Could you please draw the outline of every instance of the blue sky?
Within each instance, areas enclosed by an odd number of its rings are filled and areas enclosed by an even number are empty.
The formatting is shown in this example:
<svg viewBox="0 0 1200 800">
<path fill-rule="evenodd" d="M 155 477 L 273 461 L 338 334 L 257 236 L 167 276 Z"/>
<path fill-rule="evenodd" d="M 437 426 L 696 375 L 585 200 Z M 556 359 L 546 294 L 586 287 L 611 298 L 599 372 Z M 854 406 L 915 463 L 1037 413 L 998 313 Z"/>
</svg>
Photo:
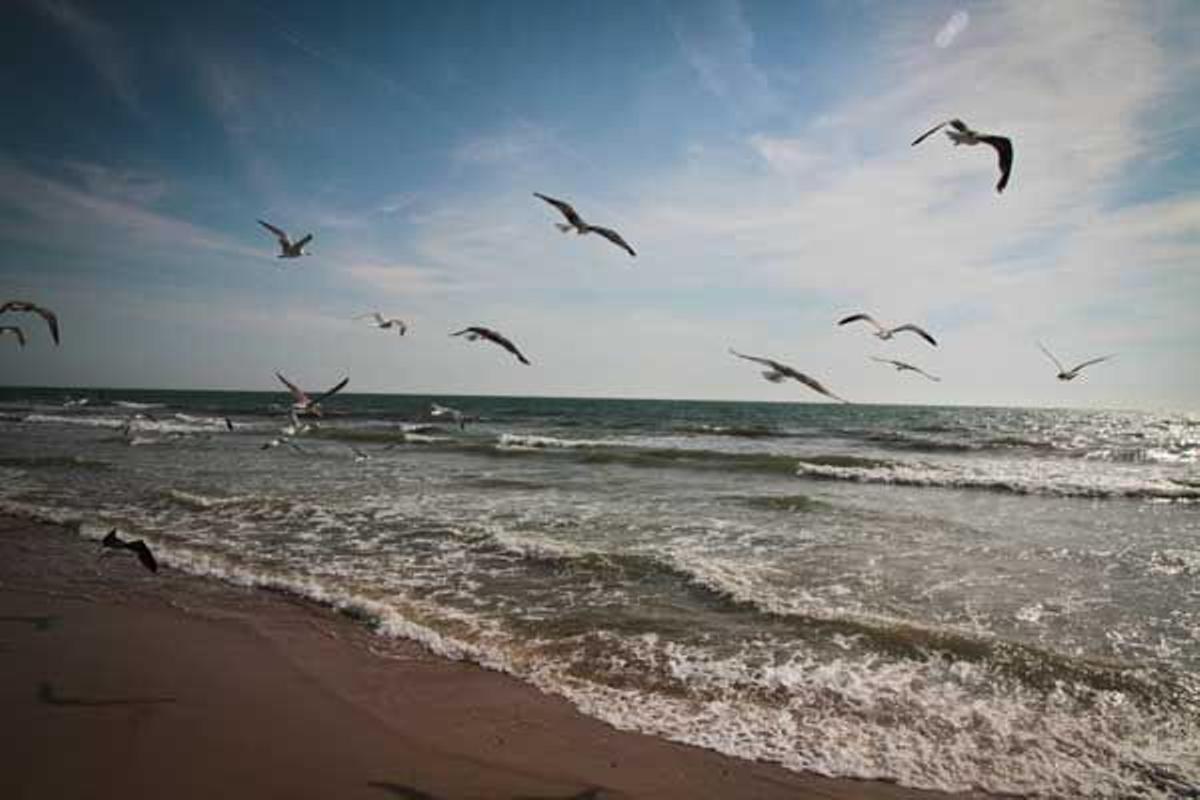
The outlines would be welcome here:
<svg viewBox="0 0 1200 800">
<path fill-rule="evenodd" d="M 39 300 L 61 312 L 65 342 L 54 350 L 33 323 L 27 349 L 0 340 L 0 371 L 6 384 L 273 389 L 275 368 L 316 387 L 349 373 L 352 390 L 793 400 L 810 398 L 799 385 L 771 386 L 725 349 L 775 356 L 859 402 L 1018 404 L 1198 409 L 1200 390 L 1200 6 L 1194 3 L 712 2 L 331 3 L 216 0 L 193 8 L 150 2 L 19 0 L 5 9 L 5 124 L 0 131 L 0 295 Z M 910 149 L 915 134 L 950 115 L 1015 140 L 1013 183 L 997 197 L 993 154 L 934 139 Z M 620 229 L 640 253 L 635 261 L 597 237 L 561 236 L 533 191 L 571 199 L 588 220 Z M 884 342 L 833 321 L 854 310 L 926 325 L 943 343 L 936 351 L 916 339 Z M 535 362 L 525 369 L 498 349 L 446 336 L 466 324 L 486 324 L 509 334 Z M 257 217 L 314 237 L 312 258 L 279 263 Z M 1068 362 L 1114 351 L 1119 357 L 1064 385 L 1034 345 L 1041 338 Z M 409 320 L 404 340 L 350 319 L 374 308 Z M 945 379 L 937 385 L 869 361 L 871 354 L 912 361 Z"/>
</svg>

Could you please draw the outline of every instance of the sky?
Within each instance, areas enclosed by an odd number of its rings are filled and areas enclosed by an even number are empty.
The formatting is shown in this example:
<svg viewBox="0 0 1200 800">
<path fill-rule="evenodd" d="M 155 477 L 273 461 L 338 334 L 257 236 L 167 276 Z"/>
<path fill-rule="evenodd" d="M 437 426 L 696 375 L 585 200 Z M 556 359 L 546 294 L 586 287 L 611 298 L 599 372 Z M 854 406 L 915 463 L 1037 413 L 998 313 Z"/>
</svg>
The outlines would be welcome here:
<svg viewBox="0 0 1200 800">
<path fill-rule="evenodd" d="M 212 0 L 203 4 L 165 4 L 152 0 L 16 0 L 5 5 L 0 80 L 0 297 L 34 300 L 59 312 L 64 341 L 55 349 L 37 319 L 5 316 L 27 328 L 28 347 L 0 338 L 0 384 L 276 390 L 275 370 L 316 389 L 350 375 L 349 391 L 821 401 L 797 383 L 769 384 L 727 348 L 779 359 L 855 402 L 1051 406 L 1200 410 L 1200 4 L 1193 2 L 763 2 L 720 0 L 327 3 L 302 0 Z M 1016 155 L 1010 186 L 998 196 L 995 154 L 985 147 L 954 147 L 940 134 L 913 148 L 915 135 L 950 117 L 1013 139 Z M 635 260 L 599 237 L 558 233 L 556 212 L 532 196 L 535 191 L 570 200 L 588 221 L 617 228 L 639 252 Z M 853 311 L 927 327 L 939 348 L 905 334 L 882 343 L 864 326 L 835 324 Z M 467 325 L 488 325 L 514 339 L 534 364 L 525 368 L 497 347 L 447 335 Z M 283 262 L 257 218 L 314 238 L 311 257 Z M 1059 382 L 1039 340 L 1069 363 L 1116 353 L 1072 383 Z M 409 321 L 405 338 L 352 319 L 374 309 Z M 869 359 L 900 358 L 943 378 L 938 384 Z"/>
</svg>

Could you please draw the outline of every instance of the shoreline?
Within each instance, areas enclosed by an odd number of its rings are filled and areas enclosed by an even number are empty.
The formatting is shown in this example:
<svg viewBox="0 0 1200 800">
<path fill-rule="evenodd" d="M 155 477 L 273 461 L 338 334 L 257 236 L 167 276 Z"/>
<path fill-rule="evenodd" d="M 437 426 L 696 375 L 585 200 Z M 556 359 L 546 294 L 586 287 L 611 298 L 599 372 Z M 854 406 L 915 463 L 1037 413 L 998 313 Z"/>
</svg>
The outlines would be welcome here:
<svg viewBox="0 0 1200 800">
<path fill-rule="evenodd" d="M 6 798 L 86 797 L 270 797 L 530 800 L 636 798 L 876 798 L 893 800 L 986 797 L 916 790 L 886 782 L 821 777 L 614 728 L 511 676 L 437 655 L 412 640 L 384 638 L 336 610 L 288 594 L 240 587 L 166 568 L 152 576 L 130 558 L 96 558 L 96 549 L 68 528 L 0 515 L 0 661 L 8 678 L 0 689 L 0 794 Z"/>
</svg>

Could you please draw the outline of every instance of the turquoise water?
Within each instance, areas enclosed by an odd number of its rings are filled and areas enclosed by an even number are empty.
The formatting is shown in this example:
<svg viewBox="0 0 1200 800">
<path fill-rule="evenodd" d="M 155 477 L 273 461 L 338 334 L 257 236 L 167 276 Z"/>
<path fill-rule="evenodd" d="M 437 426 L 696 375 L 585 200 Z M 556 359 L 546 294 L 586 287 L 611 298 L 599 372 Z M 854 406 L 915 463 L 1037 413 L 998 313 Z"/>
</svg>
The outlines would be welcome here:
<svg viewBox="0 0 1200 800">
<path fill-rule="evenodd" d="M 444 653 L 510 672 L 616 725 L 826 774 L 888 778 L 913 786 L 1075 796 L 1187 797 L 1200 781 L 1200 418 L 1188 415 L 1019 409 L 348 395 L 328 401 L 328 416 L 288 446 L 260 449 L 288 424 L 281 393 L 0 389 L 0 509 L 75 523 L 91 538 L 114 526 L 152 542 L 168 566 L 251 585 L 279 587 L 351 610 L 385 635 L 411 636 Z M 433 401 L 480 418 L 465 428 L 428 414 Z"/>
</svg>

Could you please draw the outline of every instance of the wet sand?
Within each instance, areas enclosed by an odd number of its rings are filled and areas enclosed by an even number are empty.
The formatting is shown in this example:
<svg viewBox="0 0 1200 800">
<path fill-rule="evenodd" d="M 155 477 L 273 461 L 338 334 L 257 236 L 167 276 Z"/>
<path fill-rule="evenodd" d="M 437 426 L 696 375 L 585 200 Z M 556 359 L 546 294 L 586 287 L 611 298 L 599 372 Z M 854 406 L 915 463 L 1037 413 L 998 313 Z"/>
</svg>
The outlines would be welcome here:
<svg viewBox="0 0 1200 800">
<path fill-rule="evenodd" d="M 272 798 L 467 800 L 774 798 L 951 798 L 883 783 L 805 775 L 617 729 L 578 713 L 571 705 L 508 676 L 431 654 L 415 643 L 374 637 L 363 624 L 307 601 L 184 575 L 167 566 L 152 576 L 131 557 L 96 558 L 97 548 L 66 529 L 0 516 L 0 798 L 27 800 L 53 798 Z"/>
</svg>

